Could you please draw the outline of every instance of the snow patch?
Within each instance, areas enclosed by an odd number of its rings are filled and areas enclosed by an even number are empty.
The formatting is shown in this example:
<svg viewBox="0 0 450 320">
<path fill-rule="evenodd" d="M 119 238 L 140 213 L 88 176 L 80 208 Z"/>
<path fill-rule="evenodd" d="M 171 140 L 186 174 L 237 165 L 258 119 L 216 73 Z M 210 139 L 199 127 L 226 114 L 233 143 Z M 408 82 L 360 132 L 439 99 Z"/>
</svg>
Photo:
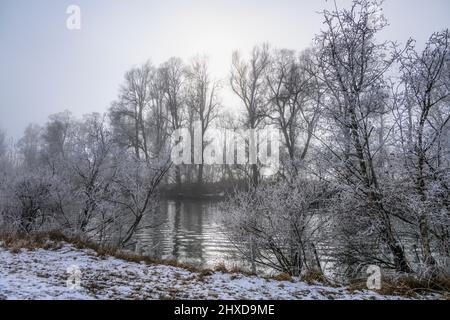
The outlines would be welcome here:
<svg viewBox="0 0 450 320">
<path fill-rule="evenodd" d="M 22 250 L 17 254 L 0 247 L 0 299 L 66 300 L 71 299 L 216 299 L 234 300 L 238 299 L 273 300 L 359 299 L 403 299 L 399 297 L 386 297 L 370 291 L 352 292 L 344 288 L 333 288 L 320 285 L 309 285 L 299 281 L 292 282 L 269 280 L 253 276 L 246 276 L 238 274 L 226 274 L 217 272 L 207 276 L 175 267 L 163 265 L 149 265 L 124 261 L 111 257 L 99 257 L 93 250 L 80 250 L 68 244 L 56 250 L 39 249 L 32 251 Z M 68 280 L 74 268 L 80 271 L 79 287 L 66 285 Z"/>
</svg>

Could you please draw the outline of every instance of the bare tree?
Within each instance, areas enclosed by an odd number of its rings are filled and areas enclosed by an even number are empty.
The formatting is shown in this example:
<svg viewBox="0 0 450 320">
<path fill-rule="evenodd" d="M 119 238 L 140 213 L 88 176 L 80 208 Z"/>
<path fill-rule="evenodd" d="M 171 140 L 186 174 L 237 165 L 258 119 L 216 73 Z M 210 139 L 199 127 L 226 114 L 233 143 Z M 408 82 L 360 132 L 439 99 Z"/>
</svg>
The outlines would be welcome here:
<svg viewBox="0 0 450 320">
<path fill-rule="evenodd" d="M 193 110 L 193 120 L 199 122 L 200 126 L 202 143 L 199 152 L 201 152 L 201 163 L 198 167 L 198 176 L 197 181 L 200 185 L 203 180 L 204 156 L 203 158 L 204 149 L 207 144 L 206 137 L 207 131 L 213 121 L 217 118 L 220 105 L 218 96 L 219 82 L 212 79 L 209 73 L 207 58 L 198 56 L 193 59 L 187 73 L 188 81 L 187 103 L 189 108 Z"/>
<path fill-rule="evenodd" d="M 245 117 L 243 121 L 246 129 L 254 130 L 262 126 L 268 114 L 268 106 L 269 102 L 268 95 L 268 88 L 266 79 L 270 65 L 270 54 L 268 44 L 254 47 L 249 60 L 245 61 L 237 51 L 233 53 L 232 62 L 232 67 L 230 81 L 231 87 L 234 93 L 239 97 L 245 108 Z M 259 173 L 256 156 L 253 153 L 250 158 L 252 170 L 252 182 L 253 186 L 258 185 Z M 257 144 L 255 135 L 250 135 L 250 148 L 256 150 Z"/>
<path fill-rule="evenodd" d="M 373 148 L 372 138 L 374 131 L 372 121 L 382 110 L 382 103 L 385 96 L 385 88 L 384 75 L 397 58 L 395 54 L 389 55 L 388 51 L 389 43 L 375 43 L 375 35 L 386 26 L 384 18 L 378 14 L 380 9 L 380 1 L 354 0 L 350 9 L 337 9 L 324 12 L 325 24 L 327 28 L 315 39 L 320 50 L 319 58 L 320 78 L 327 87 L 328 92 L 332 99 L 328 108 L 329 114 L 334 120 L 343 134 L 344 145 L 343 152 L 332 151 L 339 161 L 344 164 L 345 172 L 340 172 L 340 179 L 351 186 L 356 196 L 361 198 L 364 203 L 364 210 L 373 218 L 373 225 L 377 227 L 377 233 L 389 250 L 393 257 L 396 269 L 405 272 L 411 271 L 403 248 L 393 226 L 391 213 L 384 203 L 381 181 L 375 165 L 374 157 L 378 154 Z"/>
<path fill-rule="evenodd" d="M 229 202 L 224 205 L 223 209 L 225 213 L 224 218 L 227 225 L 231 241 L 235 244 L 244 258 L 249 261 L 295 276 L 299 276 L 308 272 L 323 272 L 318 256 L 316 246 L 319 242 L 321 230 L 327 222 L 324 215 L 320 215 L 317 203 L 325 203 L 324 198 L 327 194 L 322 192 L 324 186 L 314 181 L 298 180 L 284 180 L 276 183 L 259 184 L 255 192 L 238 192 L 231 197 Z"/>
<path fill-rule="evenodd" d="M 1 129 L 0 130 L 0 157 L 2 157 L 6 155 L 7 149 L 6 140 L 6 136 L 5 132 Z"/>
<path fill-rule="evenodd" d="M 150 85 L 151 96 L 150 107 L 150 111 L 147 117 L 151 139 L 153 145 L 152 150 L 152 156 L 157 157 L 161 155 L 167 145 L 169 132 L 168 113 L 168 109 L 165 100 L 165 95 L 163 79 L 163 73 L 161 69 L 157 69 L 155 75 L 151 78 Z"/>
<path fill-rule="evenodd" d="M 117 236 L 117 245 L 124 246 L 131 240 L 133 236 L 140 228 L 144 217 L 150 214 L 154 214 L 158 208 L 158 188 L 165 175 L 170 168 L 171 164 L 170 160 L 164 158 L 149 162 L 141 160 L 129 155 L 124 155 L 120 156 L 116 156 L 116 164 L 118 171 L 114 178 L 111 186 L 113 191 L 108 199 L 109 202 L 115 206 L 117 212 L 114 222 L 119 230 Z"/>
<path fill-rule="evenodd" d="M 146 160 L 149 158 L 148 133 L 148 126 L 146 122 L 146 115 L 149 111 L 149 105 L 152 98 L 150 83 L 155 72 L 150 63 L 146 63 L 139 67 L 134 68 L 127 72 L 125 76 L 125 84 L 121 87 L 118 100 L 113 103 L 110 113 L 112 122 L 115 128 L 119 141 L 126 142 L 127 146 L 133 148 L 136 157 L 140 158 L 142 153 Z"/>
<path fill-rule="evenodd" d="M 91 114 L 84 116 L 83 121 L 76 124 L 73 134 L 67 147 L 67 154 L 65 168 L 65 173 L 70 174 L 70 180 L 73 184 L 73 196 L 76 197 L 79 204 L 78 214 L 76 217 L 76 230 L 85 233 L 89 233 L 97 228 L 91 225 L 92 219 L 101 220 L 97 215 L 100 215 L 103 208 L 104 199 L 115 171 L 111 169 L 111 150 L 113 146 L 110 131 L 106 126 L 105 117 L 99 114 Z"/>
<path fill-rule="evenodd" d="M 41 142 L 42 129 L 39 125 L 31 124 L 25 129 L 23 137 L 19 141 L 17 145 L 23 161 L 24 165 L 31 168 L 38 166 L 40 161 L 39 157 L 42 145 Z"/>
<path fill-rule="evenodd" d="M 297 57 L 295 52 L 290 50 L 278 50 L 274 55 L 271 72 L 268 76 L 268 85 L 270 90 L 271 112 L 270 117 L 275 123 L 282 133 L 284 144 L 288 152 L 289 160 L 294 169 L 295 173 L 298 173 L 298 164 L 295 162 L 302 162 L 305 158 L 308 152 L 315 129 L 319 118 L 322 98 L 322 92 L 317 83 L 311 63 L 308 63 L 309 58 L 306 52 Z M 299 146 L 300 138 L 304 138 L 303 145 Z"/>
<path fill-rule="evenodd" d="M 449 103 L 450 99 L 448 67 L 450 63 L 449 55 L 450 49 L 450 39 L 449 30 L 432 34 L 422 53 L 418 53 L 412 44 L 408 47 L 401 60 L 402 79 L 405 86 L 405 101 L 409 102 L 407 112 L 407 118 L 409 122 L 408 131 L 404 136 L 408 137 L 409 143 L 403 143 L 407 146 L 406 155 L 406 163 L 414 177 L 417 192 L 422 203 L 429 203 L 430 189 L 433 182 L 437 183 L 442 191 L 438 197 L 434 199 L 437 203 L 442 203 L 448 210 L 450 206 L 448 195 L 450 191 L 446 174 L 449 168 L 448 157 L 444 146 L 448 138 L 445 134 L 445 130 L 448 130 L 450 123 L 450 110 Z M 432 268 L 436 265 L 436 261 L 432 254 L 430 235 L 430 215 L 436 210 L 428 208 L 420 211 L 418 216 L 420 235 L 425 263 Z"/>
<path fill-rule="evenodd" d="M 58 170 L 57 166 L 62 163 L 65 156 L 65 147 L 67 140 L 70 135 L 70 131 L 73 127 L 73 115 L 68 111 L 55 114 L 50 116 L 48 121 L 43 130 L 42 137 L 42 157 L 44 162 L 45 162 L 52 172 L 54 172 Z"/>
<path fill-rule="evenodd" d="M 168 111 L 169 133 L 181 128 L 185 121 L 185 86 L 186 68 L 182 60 L 178 58 L 171 58 L 160 67 L 161 77 L 163 86 L 163 90 L 165 97 L 166 107 Z M 180 167 L 176 166 L 175 168 L 176 182 L 178 186 L 182 183 Z"/>
</svg>

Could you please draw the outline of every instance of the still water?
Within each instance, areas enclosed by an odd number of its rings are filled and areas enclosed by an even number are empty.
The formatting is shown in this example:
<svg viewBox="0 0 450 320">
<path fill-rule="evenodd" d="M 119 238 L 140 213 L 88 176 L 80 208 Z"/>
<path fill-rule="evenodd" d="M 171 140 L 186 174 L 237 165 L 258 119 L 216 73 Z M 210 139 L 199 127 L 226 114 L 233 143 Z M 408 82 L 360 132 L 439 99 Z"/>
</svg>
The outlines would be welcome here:
<svg viewBox="0 0 450 320">
<path fill-rule="evenodd" d="M 159 212 L 143 223 L 148 227 L 138 233 L 136 237 L 136 253 L 143 254 L 156 258 L 165 260 L 172 259 L 195 266 L 206 267 L 213 267 L 222 261 L 228 267 L 238 266 L 245 267 L 244 263 L 237 257 L 237 251 L 226 236 L 226 227 L 222 220 L 222 214 L 219 209 L 219 202 L 211 200 L 190 200 L 176 201 L 166 200 L 161 203 Z"/>
</svg>

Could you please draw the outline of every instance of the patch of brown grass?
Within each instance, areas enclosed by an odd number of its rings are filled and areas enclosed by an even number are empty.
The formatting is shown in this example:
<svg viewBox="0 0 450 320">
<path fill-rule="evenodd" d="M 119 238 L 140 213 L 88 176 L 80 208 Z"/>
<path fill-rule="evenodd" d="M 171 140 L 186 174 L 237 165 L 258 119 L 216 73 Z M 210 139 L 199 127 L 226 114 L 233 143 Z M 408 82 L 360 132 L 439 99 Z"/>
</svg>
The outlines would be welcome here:
<svg viewBox="0 0 450 320">
<path fill-rule="evenodd" d="M 255 274 L 250 271 L 244 269 L 238 266 L 232 266 L 228 271 L 228 273 L 235 274 L 239 274 L 247 276 L 255 276 Z"/>
<path fill-rule="evenodd" d="M 31 251 L 38 249 L 55 250 L 61 248 L 61 243 L 68 240 L 62 233 L 55 231 L 52 232 L 27 234 L 0 234 L 0 239 L 3 243 L 4 247 L 10 250 L 11 252 L 16 253 L 20 252 L 20 250 L 25 249 Z"/>
<path fill-rule="evenodd" d="M 412 297 L 416 296 L 418 294 L 428 293 L 432 293 L 449 294 L 450 290 L 450 278 L 446 277 L 439 276 L 427 279 L 423 279 L 413 276 L 404 276 L 397 279 L 386 278 L 382 280 L 382 285 L 380 290 L 377 292 L 384 295 L 398 295 Z"/>
<path fill-rule="evenodd" d="M 397 278 L 383 277 L 380 290 L 372 290 L 382 295 L 393 296 L 400 296 L 412 298 L 416 297 L 421 294 L 432 293 L 441 294 L 445 300 L 450 298 L 450 278 L 441 276 L 427 279 L 420 278 L 412 275 L 402 276 Z M 351 282 L 349 288 L 352 291 L 357 291 L 368 290 L 365 279 L 360 279 Z"/>
<path fill-rule="evenodd" d="M 330 280 L 326 278 L 326 277 L 322 272 L 318 271 L 309 271 L 307 272 L 301 276 L 301 281 L 302 281 L 308 284 L 321 284 L 329 286 L 333 286 L 333 285 Z"/>
<path fill-rule="evenodd" d="M 226 267 L 224 262 L 220 262 L 214 267 L 214 271 L 224 273 L 228 273 L 228 269 Z"/>
<path fill-rule="evenodd" d="M 116 246 L 101 244 L 83 238 L 79 236 L 69 236 L 58 230 L 46 232 L 36 232 L 29 234 L 0 234 L 0 241 L 2 241 L 4 247 L 14 253 L 18 253 L 23 249 L 31 251 L 38 249 L 53 250 L 60 249 L 64 243 L 68 243 L 81 250 L 88 249 L 92 250 L 96 253 L 98 257 L 112 257 L 126 261 L 136 263 L 144 263 L 150 265 L 165 265 L 187 270 L 194 273 L 200 273 L 206 270 L 197 267 L 179 262 L 175 260 L 161 260 L 142 255 L 138 255 L 121 249 Z M 210 272 L 210 270 L 205 271 Z"/>
<path fill-rule="evenodd" d="M 287 281 L 292 282 L 293 280 L 292 276 L 286 273 L 282 273 L 278 274 L 272 277 L 273 280 L 280 281 Z"/>
<path fill-rule="evenodd" d="M 206 278 L 212 275 L 213 273 L 212 271 L 208 269 L 205 269 L 198 273 L 198 275 L 197 280 L 200 281 L 204 281 L 205 279 Z"/>
</svg>

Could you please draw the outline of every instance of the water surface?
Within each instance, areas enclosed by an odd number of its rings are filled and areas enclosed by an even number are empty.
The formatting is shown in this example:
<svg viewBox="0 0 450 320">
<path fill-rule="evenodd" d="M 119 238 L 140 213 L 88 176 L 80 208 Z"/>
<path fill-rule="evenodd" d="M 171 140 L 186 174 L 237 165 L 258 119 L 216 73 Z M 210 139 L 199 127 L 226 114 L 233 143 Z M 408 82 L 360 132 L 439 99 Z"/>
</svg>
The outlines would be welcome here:
<svg viewBox="0 0 450 320">
<path fill-rule="evenodd" d="M 228 267 L 237 266 L 244 267 L 243 262 L 237 258 L 237 252 L 226 236 L 226 227 L 223 222 L 222 215 L 218 207 L 219 202 L 212 200 L 185 200 L 179 201 L 165 200 L 161 203 L 159 213 L 145 221 L 147 228 L 139 232 L 136 237 L 137 241 L 136 248 L 137 253 L 148 255 L 155 258 L 167 260 L 172 259 L 195 266 L 206 267 L 213 267 L 223 261 Z"/>
</svg>

